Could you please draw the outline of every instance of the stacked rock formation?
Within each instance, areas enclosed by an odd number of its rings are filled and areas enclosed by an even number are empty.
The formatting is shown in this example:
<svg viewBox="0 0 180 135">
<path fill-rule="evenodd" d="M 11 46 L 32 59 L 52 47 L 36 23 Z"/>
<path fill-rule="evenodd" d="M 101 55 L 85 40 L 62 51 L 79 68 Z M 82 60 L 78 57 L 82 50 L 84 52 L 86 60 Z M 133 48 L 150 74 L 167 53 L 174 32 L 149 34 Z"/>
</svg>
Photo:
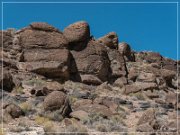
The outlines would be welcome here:
<svg viewBox="0 0 180 135">
<path fill-rule="evenodd" d="M 133 51 L 128 43 L 123 42 L 119 42 L 118 36 L 115 32 L 111 32 L 104 36 L 98 39 L 92 37 L 90 31 L 90 27 L 88 23 L 84 21 L 80 21 L 66 27 L 63 32 L 52 26 L 46 23 L 37 22 L 17 31 L 13 29 L 2 31 L 1 34 L 3 41 L 0 42 L 1 50 L 1 67 L 2 67 L 0 80 L 2 91 L 2 97 L 5 105 L 2 107 L 4 115 L 3 121 L 6 121 L 5 126 L 10 122 L 15 124 L 22 119 L 29 118 L 27 121 L 41 125 L 43 128 L 47 128 L 45 124 L 36 121 L 37 116 L 51 122 L 54 127 L 50 129 L 54 132 L 86 132 L 86 134 L 93 132 L 178 132 L 176 111 L 180 109 L 178 97 L 179 95 L 179 83 L 178 68 L 179 61 L 175 61 L 171 59 L 165 58 L 158 53 L 152 52 L 137 52 Z M 12 132 L 10 127 L 5 127 L 7 131 Z M 62 124 L 66 125 L 62 128 Z M 84 128 L 83 124 L 87 125 Z M 13 121 L 15 119 L 18 121 Z"/>
</svg>

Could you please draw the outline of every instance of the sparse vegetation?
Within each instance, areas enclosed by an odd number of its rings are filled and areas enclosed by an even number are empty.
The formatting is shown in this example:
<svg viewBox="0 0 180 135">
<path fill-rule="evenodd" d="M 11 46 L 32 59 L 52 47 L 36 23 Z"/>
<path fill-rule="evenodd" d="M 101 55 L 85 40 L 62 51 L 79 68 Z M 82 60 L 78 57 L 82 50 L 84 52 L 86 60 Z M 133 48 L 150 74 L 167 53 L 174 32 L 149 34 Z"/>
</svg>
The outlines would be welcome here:
<svg viewBox="0 0 180 135">
<path fill-rule="evenodd" d="M 115 115 L 108 119 L 103 118 L 103 116 L 101 114 L 97 113 L 92 113 L 89 115 L 89 119 L 83 121 L 83 124 L 88 125 L 88 127 L 90 127 L 94 129 L 94 128 L 99 131 L 102 132 L 112 132 L 117 131 L 126 125 L 124 121 L 123 122 L 124 115 L 122 118 L 122 115 Z"/>
<path fill-rule="evenodd" d="M 40 116 L 47 118 L 50 120 L 55 121 L 59 121 L 59 122 L 63 120 L 63 116 L 61 114 L 61 110 L 57 110 L 52 112 L 49 111 L 45 112 L 41 112 Z"/>
<path fill-rule="evenodd" d="M 46 82 L 43 80 L 34 78 L 26 82 L 27 86 L 28 85 L 36 87 L 41 86 Z"/>
<path fill-rule="evenodd" d="M 142 92 L 139 92 L 135 93 L 130 93 L 129 96 L 133 96 L 137 98 L 139 100 L 145 100 L 145 97 L 143 93 Z"/>
<path fill-rule="evenodd" d="M 33 105 L 29 102 L 24 102 L 19 105 L 25 114 L 33 110 Z"/>
<path fill-rule="evenodd" d="M 78 99 L 75 97 L 71 95 L 70 97 L 69 95 L 69 99 L 70 103 L 71 104 L 75 103 Z"/>
<path fill-rule="evenodd" d="M 100 131 L 101 132 L 108 132 L 108 130 L 106 126 L 107 125 L 101 124 L 100 123 L 96 125 L 96 130 Z"/>
<path fill-rule="evenodd" d="M 17 86 L 19 87 L 14 88 L 13 92 L 19 94 L 23 94 L 25 92 L 23 90 L 25 89 L 21 86 Z"/>
<path fill-rule="evenodd" d="M 54 132 L 54 123 L 49 119 L 44 117 L 38 116 L 36 116 L 35 121 L 37 124 L 43 126 L 43 127 L 46 133 L 47 132 Z"/>
<path fill-rule="evenodd" d="M 87 135 L 87 129 L 83 126 L 76 123 L 74 123 L 72 124 L 68 126 L 67 126 L 66 130 L 67 134 L 69 132 L 77 132 L 82 134 L 80 135 Z"/>
</svg>

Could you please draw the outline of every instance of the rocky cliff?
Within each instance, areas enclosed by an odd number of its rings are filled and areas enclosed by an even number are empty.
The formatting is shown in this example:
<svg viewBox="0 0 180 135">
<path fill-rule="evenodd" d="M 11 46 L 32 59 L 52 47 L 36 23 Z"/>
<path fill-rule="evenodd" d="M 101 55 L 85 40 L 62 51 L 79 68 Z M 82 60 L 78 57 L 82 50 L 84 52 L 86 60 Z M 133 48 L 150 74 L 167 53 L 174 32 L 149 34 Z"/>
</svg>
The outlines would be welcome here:
<svg viewBox="0 0 180 135">
<path fill-rule="evenodd" d="M 130 45 L 124 42 L 119 42 L 118 36 L 115 32 L 111 32 L 96 40 L 90 33 L 90 27 L 87 22 L 81 21 L 68 26 L 62 31 L 46 23 L 37 22 L 19 30 L 10 29 L 1 32 L 2 39 L 0 43 L 1 49 L 1 72 L 0 84 L 2 89 L 1 93 L 2 113 L 1 121 L 4 125 L 3 131 L 9 135 L 30 134 L 36 135 L 53 134 L 52 132 L 58 132 L 64 134 L 69 132 L 83 134 L 97 134 L 103 132 L 110 132 L 107 134 L 114 134 L 112 132 L 122 132 L 126 133 L 139 132 L 171 132 L 176 134 L 178 130 L 177 123 L 178 118 L 177 113 L 180 108 L 178 99 L 179 93 L 178 87 L 180 78 L 178 75 L 178 61 L 162 57 L 159 53 L 151 52 L 136 52 L 132 50 Z"/>
</svg>

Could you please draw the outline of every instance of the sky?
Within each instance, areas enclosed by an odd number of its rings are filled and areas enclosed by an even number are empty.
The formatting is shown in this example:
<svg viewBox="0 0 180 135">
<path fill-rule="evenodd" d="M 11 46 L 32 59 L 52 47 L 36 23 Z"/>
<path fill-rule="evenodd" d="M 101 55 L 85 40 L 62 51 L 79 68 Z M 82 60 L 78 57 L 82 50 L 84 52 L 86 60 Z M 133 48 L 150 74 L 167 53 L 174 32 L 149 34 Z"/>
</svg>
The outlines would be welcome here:
<svg viewBox="0 0 180 135">
<path fill-rule="evenodd" d="M 180 59 L 177 56 L 177 3 L 91 3 L 57 3 L 47 4 L 39 3 L 41 4 L 33 3 L 3 3 L 3 28 L 0 29 L 14 28 L 19 29 L 29 25 L 30 23 L 35 22 L 46 22 L 58 28 L 62 31 L 67 26 L 72 23 L 83 20 L 89 22 L 91 33 L 96 39 L 112 31 L 116 32 L 119 38 L 119 42 L 126 42 L 130 45 L 133 50 L 138 51 L 149 51 L 158 52 L 162 55 L 169 58 L 176 59 Z M 142 0 L 138 0 L 141 2 Z M 47 1 L 49 0 L 42 0 Z M 169 1 L 172 2 L 173 0 Z M 161 0 L 158 1 L 161 2 Z"/>
</svg>

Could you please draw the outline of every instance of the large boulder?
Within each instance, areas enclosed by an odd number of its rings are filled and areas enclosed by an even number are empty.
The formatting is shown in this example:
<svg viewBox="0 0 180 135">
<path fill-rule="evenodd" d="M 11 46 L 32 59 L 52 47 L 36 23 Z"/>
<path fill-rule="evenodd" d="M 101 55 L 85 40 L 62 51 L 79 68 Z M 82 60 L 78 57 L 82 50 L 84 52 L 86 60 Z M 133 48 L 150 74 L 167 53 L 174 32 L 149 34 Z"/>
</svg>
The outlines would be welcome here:
<svg viewBox="0 0 180 135">
<path fill-rule="evenodd" d="M 165 81 L 167 86 L 172 87 L 173 87 L 172 83 L 172 79 L 175 78 L 177 73 L 176 72 L 172 70 L 173 71 L 169 70 L 164 69 L 160 70 L 161 75 L 164 80 Z"/>
<path fill-rule="evenodd" d="M 42 61 L 43 62 L 19 62 L 17 65 L 18 69 L 20 70 L 32 72 L 42 75 L 46 76 L 44 77 L 52 78 L 56 78 L 60 80 L 64 81 L 69 79 L 69 72 L 68 67 L 63 65 L 63 62 L 53 61 L 46 62 Z"/>
<path fill-rule="evenodd" d="M 77 23 L 72 24 L 65 28 L 63 33 L 69 42 L 77 42 L 84 41 L 90 38 L 90 33 L 89 24 L 87 22 L 81 21 L 79 22 L 75 22 Z"/>
<path fill-rule="evenodd" d="M 90 31 L 89 24 L 87 22 L 83 21 L 78 21 L 80 22 L 77 22 L 68 26 L 65 28 L 63 33 L 67 40 L 68 40 L 69 44 L 69 48 L 73 50 L 81 50 L 86 47 L 88 40 L 89 42 L 90 36 Z"/>
<path fill-rule="evenodd" d="M 62 92 L 60 91 L 55 91 L 51 93 L 44 99 L 43 107 L 44 105 L 44 110 L 46 111 L 50 110 L 51 111 L 57 110 L 61 110 L 61 114 L 64 116 L 70 115 L 68 114 L 72 111 L 70 106 L 68 97 Z"/>
<path fill-rule="evenodd" d="M 79 52 L 80 51 L 71 51 L 75 60 L 77 67 L 78 70 L 80 74 L 89 74 L 97 76 L 101 81 L 106 81 L 108 78 L 109 70 L 109 66 L 110 66 L 108 58 L 106 49 L 100 44 L 96 41 L 91 40 L 88 44 L 86 48 L 83 50 Z M 88 82 L 89 84 L 94 82 Z"/>
<path fill-rule="evenodd" d="M 88 113 L 84 111 L 80 110 L 72 112 L 71 112 L 70 116 L 79 120 L 87 120 L 88 118 Z"/>
<path fill-rule="evenodd" d="M 81 79 L 82 83 L 88 84 L 89 83 L 95 85 L 100 85 L 102 82 L 99 78 L 94 75 L 90 75 L 86 74 L 85 75 L 81 75 Z"/>
<path fill-rule="evenodd" d="M 4 89 L 3 90 L 11 92 L 13 89 L 13 88 L 15 85 L 13 81 L 12 75 L 11 75 L 10 71 L 6 70 L 8 69 L 3 68 L 3 73 L 1 69 L 0 71 L 0 87 Z M 2 70 L 2 67 L 1 68 Z"/>
<path fill-rule="evenodd" d="M 23 115 L 24 115 L 24 113 L 21 108 L 17 105 L 13 103 L 8 103 L 10 104 L 6 104 L 3 106 L 4 112 L 5 113 L 9 114 L 12 118 L 17 118 Z"/>
<path fill-rule="evenodd" d="M 111 80 L 119 78 L 117 77 L 122 77 L 127 76 L 126 65 L 122 54 L 120 54 L 117 50 L 113 49 L 108 49 L 108 55 L 110 62 L 110 67 L 111 75 L 109 75 L 110 79 Z"/>
<path fill-rule="evenodd" d="M 147 123 L 151 125 L 156 118 L 155 115 L 155 110 L 152 108 L 150 108 L 144 112 L 140 118 L 137 124 L 137 125 L 141 125 Z"/>
<path fill-rule="evenodd" d="M 124 57 L 126 61 L 135 61 L 134 53 L 131 51 L 131 49 L 130 45 L 124 42 L 122 42 L 118 44 L 118 50 Z"/>
<path fill-rule="evenodd" d="M 108 47 L 112 49 L 117 49 L 118 47 L 118 37 L 116 33 L 115 32 L 111 32 L 106 35 L 98 39 L 99 42 L 102 43 Z"/>
<path fill-rule="evenodd" d="M 69 68 L 73 65 L 71 65 L 72 57 L 71 53 L 68 50 L 64 49 L 51 49 L 47 50 L 43 49 L 29 49 L 31 50 L 26 50 L 24 53 L 24 61 L 26 62 L 19 62 L 17 65 L 18 69 L 26 71 L 34 72 L 45 76 L 51 78 L 58 78 L 62 80 L 68 80 L 70 76 L 71 68 Z"/>
<path fill-rule="evenodd" d="M 53 29 L 57 29 L 50 26 L 48 24 L 40 23 L 34 23 L 36 24 L 31 24 L 30 27 L 25 28 L 18 32 L 18 33 L 20 36 L 20 43 L 22 47 L 26 49 L 33 48 L 43 48 L 47 49 L 58 48 L 67 48 L 68 46 L 68 42 L 62 33 Z"/>
</svg>

